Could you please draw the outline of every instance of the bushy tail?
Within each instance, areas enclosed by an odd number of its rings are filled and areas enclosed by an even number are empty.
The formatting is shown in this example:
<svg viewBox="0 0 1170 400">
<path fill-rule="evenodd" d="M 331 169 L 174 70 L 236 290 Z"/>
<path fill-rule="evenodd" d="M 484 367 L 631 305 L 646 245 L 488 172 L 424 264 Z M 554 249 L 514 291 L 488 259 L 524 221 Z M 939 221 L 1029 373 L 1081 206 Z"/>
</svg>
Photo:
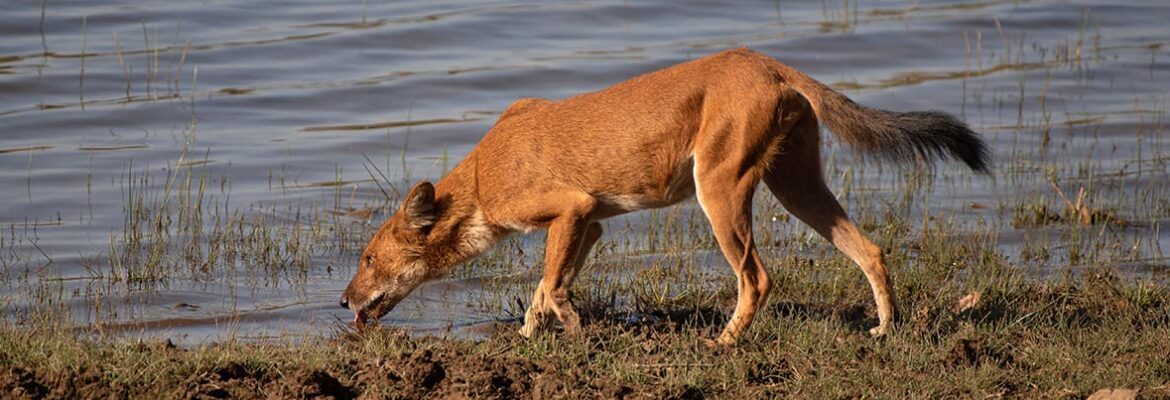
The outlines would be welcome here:
<svg viewBox="0 0 1170 400">
<path fill-rule="evenodd" d="M 954 158 L 962 161 L 974 171 L 988 173 L 990 169 L 989 149 L 985 142 L 963 122 L 951 115 L 936 111 L 894 112 L 864 107 L 816 80 L 792 68 L 780 64 L 779 72 L 789 84 L 809 100 L 819 120 L 842 140 L 863 151 L 880 155 L 900 163 L 909 164 L 921 159 L 931 163 L 938 159 Z"/>
</svg>

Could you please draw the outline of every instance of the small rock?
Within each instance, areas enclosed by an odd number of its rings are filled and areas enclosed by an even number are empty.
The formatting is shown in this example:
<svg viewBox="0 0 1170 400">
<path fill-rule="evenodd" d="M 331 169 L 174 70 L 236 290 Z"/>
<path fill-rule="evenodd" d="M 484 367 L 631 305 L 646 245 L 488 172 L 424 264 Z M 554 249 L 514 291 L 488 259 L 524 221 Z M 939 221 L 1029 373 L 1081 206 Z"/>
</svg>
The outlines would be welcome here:
<svg viewBox="0 0 1170 400">
<path fill-rule="evenodd" d="M 1090 395 L 1087 399 L 1090 400 L 1135 400 L 1137 397 L 1137 390 L 1118 388 L 1119 389 L 1111 388 L 1103 388 Z"/>
</svg>

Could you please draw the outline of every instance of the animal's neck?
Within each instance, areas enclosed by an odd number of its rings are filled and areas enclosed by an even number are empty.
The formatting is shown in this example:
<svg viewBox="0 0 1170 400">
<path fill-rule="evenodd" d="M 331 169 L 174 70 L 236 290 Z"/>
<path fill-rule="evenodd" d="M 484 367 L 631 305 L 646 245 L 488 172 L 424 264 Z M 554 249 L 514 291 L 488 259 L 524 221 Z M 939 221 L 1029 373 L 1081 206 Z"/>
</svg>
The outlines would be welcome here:
<svg viewBox="0 0 1170 400">
<path fill-rule="evenodd" d="M 435 187 L 440 216 L 429 236 L 429 250 L 430 265 L 441 266 L 443 272 L 486 251 L 508 234 L 507 230 L 490 223 L 476 195 L 473 169 L 457 167 L 451 173 L 436 183 Z"/>
</svg>

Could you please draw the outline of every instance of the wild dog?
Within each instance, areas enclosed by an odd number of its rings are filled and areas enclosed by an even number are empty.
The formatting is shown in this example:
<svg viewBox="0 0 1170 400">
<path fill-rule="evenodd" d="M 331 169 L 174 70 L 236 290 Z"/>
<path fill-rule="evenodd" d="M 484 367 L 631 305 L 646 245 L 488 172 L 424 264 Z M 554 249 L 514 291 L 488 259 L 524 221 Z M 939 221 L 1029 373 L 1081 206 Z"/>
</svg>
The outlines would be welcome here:
<svg viewBox="0 0 1170 400">
<path fill-rule="evenodd" d="M 444 276 L 455 266 L 483 252 L 511 233 L 548 229 L 543 274 L 519 330 L 528 338 L 555 315 L 568 335 L 580 331 L 580 319 L 570 299 L 570 288 L 591 249 L 602 234 L 600 220 L 633 211 L 670 206 L 694 196 L 709 221 L 721 251 L 737 276 L 738 296 L 734 312 L 715 342 L 729 345 L 741 337 L 767 299 L 771 282 L 752 239 L 752 196 L 761 179 L 784 207 L 837 247 L 861 268 L 873 292 L 879 323 L 869 333 L 882 336 L 889 331 L 897 310 L 882 250 L 860 233 L 824 182 L 820 152 L 819 122 L 856 149 L 913 165 L 954 157 L 977 172 L 989 171 L 988 146 L 960 120 L 941 112 L 893 112 L 863 107 L 812 78 L 767 56 L 741 47 L 642 75 L 608 88 L 555 101 L 533 98 L 520 99 L 510 106 L 466 158 L 438 183 L 422 182 L 413 187 L 398 210 L 371 239 L 360 258 L 358 270 L 341 297 L 340 306 L 354 310 L 356 326 L 382 317 L 421 283 Z"/>
</svg>

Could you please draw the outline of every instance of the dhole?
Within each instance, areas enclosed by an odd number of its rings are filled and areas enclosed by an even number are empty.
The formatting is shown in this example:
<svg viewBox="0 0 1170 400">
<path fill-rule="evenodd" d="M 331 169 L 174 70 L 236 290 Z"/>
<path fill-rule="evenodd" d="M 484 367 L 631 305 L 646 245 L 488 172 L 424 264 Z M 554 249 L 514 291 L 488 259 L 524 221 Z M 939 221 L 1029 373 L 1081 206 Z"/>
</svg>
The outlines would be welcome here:
<svg viewBox="0 0 1170 400">
<path fill-rule="evenodd" d="M 570 300 L 570 286 L 603 230 L 599 220 L 632 211 L 669 206 L 695 195 L 712 228 L 720 248 L 738 278 L 738 298 L 733 314 L 716 342 L 731 345 L 744 333 L 769 294 L 770 279 L 752 241 L 752 197 L 761 179 L 786 209 L 840 249 L 862 269 L 875 296 L 879 325 L 869 332 L 883 336 L 897 313 L 881 250 L 858 231 L 823 181 L 820 147 L 819 122 L 855 148 L 909 164 L 955 157 L 975 171 L 986 172 L 989 166 L 987 145 L 961 121 L 941 112 L 892 112 L 863 107 L 806 75 L 765 55 L 746 49 L 733 49 L 650 73 L 596 92 L 578 95 L 562 100 L 522 99 L 509 106 L 477 146 L 448 175 L 435 184 L 420 182 L 409 192 L 399 210 L 376 232 L 361 257 L 357 271 L 341 298 L 341 306 L 354 310 L 356 326 L 384 315 L 421 283 L 443 276 L 455 266 L 483 252 L 511 233 L 548 230 L 543 274 L 519 332 L 529 337 L 554 315 L 563 324 L 565 335 L 580 331 L 580 320 Z"/>
</svg>

